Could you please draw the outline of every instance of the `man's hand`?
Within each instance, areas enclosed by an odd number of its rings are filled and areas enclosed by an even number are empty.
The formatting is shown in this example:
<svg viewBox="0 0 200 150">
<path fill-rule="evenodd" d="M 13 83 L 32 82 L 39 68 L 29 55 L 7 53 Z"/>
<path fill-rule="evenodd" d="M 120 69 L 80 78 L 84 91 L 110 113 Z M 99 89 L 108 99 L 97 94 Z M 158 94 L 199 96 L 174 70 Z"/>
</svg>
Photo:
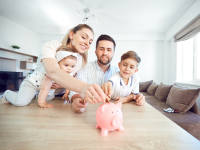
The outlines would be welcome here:
<svg viewBox="0 0 200 150">
<path fill-rule="evenodd" d="M 137 105 L 141 106 L 145 104 L 145 96 L 142 95 L 144 94 L 136 94 L 138 95 L 134 95 L 133 98 L 136 102 L 136 106 Z"/>
<path fill-rule="evenodd" d="M 51 87 L 51 89 L 54 89 L 63 88 L 63 87 L 55 83 L 53 83 Z"/>
<path fill-rule="evenodd" d="M 104 83 L 101 87 L 104 93 L 110 98 L 112 94 L 112 84 L 109 80 L 108 82 Z"/>
<path fill-rule="evenodd" d="M 123 97 L 118 97 L 114 98 L 118 101 L 115 102 L 117 103 L 121 102 L 123 105 L 124 102 Z"/>
<path fill-rule="evenodd" d="M 83 98 L 75 98 L 74 100 L 73 98 L 72 106 L 72 110 L 73 108 L 74 112 L 79 113 L 81 113 L 85 111 L 85 107 L 89 104 L 87 103 L 85 103 Z"/>
<path fill-rule="evenodd" d="M 68 97 L 70 90 L 66 89 L 65 92 L 65 93 L 62 98 L 62 99 L 67 101 L 68 102 L 69 102 L 69 98 Z"/>
</svg>

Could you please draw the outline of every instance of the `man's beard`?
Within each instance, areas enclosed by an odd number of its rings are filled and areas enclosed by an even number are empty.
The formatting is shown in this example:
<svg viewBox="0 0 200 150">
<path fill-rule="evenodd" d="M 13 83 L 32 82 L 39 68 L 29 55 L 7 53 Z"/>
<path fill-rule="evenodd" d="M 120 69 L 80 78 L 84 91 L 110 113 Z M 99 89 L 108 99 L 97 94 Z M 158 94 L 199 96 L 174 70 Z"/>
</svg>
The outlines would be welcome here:
<svg viewBox="0 0 200 150">
<path fill-rule="evenodd" d="M 113 57 L 109 58 L 111 59 L 107 58 L 109 59 L 105 62 L 102 61 L 101 58 L 102 57 L 98 58 L 98 60 L 102 65 L 106 65 L 110 63 Z M 103 54 L 103 56 L 104 56 L 104 55 Z"/>
</svg>

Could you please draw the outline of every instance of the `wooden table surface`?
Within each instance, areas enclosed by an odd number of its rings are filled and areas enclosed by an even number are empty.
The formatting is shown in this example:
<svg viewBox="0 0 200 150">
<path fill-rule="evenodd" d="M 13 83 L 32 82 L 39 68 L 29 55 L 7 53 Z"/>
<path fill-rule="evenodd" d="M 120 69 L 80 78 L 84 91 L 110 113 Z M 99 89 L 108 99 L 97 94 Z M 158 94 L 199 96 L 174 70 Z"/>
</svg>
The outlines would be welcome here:
<svg viewBox="0 0 200 150">
<path fill-rule="evenodd" d="M 85 112 L 81 114 L 74 113 L 69 104 L 63 105 L 64 101 L 63 102 L 60 97 L 58 97 L 48 103 L 54 104 L 54 108 L 43 109 L 38 107 L 36 100 L 33 100 L 30 105 L 23 107 L 16 107 L 10 104 L 2 104 L 0 101 L 0 149 L 11 150 L 33 150 L 35 149 L 40 150 L 46 149 L 51 150 L 60 150 L 64 149 L 77 150 L 99 150 L 103 149 L 108 150 L 120 150 L 124 149 L 131 150 L 186 150 L 200 150 L 200 142 L 195 138 L 163 115 L 147 103 L 143 106 L 136 106 L 134 102 L 123 104 L 122 110 L 123 114 L 123 125 L 125 129 L 123 132 L 115 131 L 107 133 L 109 135 L 103 138 L 100 134 L 100 129 L 96 129 L 96 111 L 100 104 L 89 104 Z"/>
</svg>

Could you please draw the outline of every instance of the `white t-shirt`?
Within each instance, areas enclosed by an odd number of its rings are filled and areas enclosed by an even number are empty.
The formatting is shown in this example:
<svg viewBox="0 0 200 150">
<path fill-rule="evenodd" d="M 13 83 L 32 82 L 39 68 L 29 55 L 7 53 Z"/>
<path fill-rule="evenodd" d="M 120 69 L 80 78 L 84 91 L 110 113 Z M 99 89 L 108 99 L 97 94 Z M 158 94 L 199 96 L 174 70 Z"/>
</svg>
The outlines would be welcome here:
<svg viewBox="0 0 200 150">
<path fill-rule="evenodd" d="M 45 58 L 55 58 L 56 60 L 56 50 L 63 44 L 59 41 L 54 40 L 52 41 L 51 41 L 44 43 L 41 49 L 37 62 L 35 71 L 40 72 L 44 70 L 45 70 L 44 67 L 44 66 L 41 60 Z M 79 53 L 78 55 L 77 62 L 75 68 L 74 66 L 73 75 L 82 68 L 82 57 Z"/>
<path fill-rule="evenodd" d="M 130 77 L 127 86 L 124 82 L 120 74 L 120 72 L 116 72 L 108 81 L 112 82 L 113 91 L 112 92 L 111 98 L 114 99 L 117 97 L 125 97 L 131 94 L 131 93 L 134 94 L 139 94 L 139 76 L 135 74 L 134 74 Z"/>
</svg>

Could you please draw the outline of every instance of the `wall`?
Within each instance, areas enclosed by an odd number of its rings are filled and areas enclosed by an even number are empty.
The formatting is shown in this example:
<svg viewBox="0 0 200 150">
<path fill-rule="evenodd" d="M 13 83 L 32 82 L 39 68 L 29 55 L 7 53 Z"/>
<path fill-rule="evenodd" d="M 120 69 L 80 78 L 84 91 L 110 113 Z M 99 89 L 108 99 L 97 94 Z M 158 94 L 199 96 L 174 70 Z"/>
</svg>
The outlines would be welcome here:
<svg viewBox="0 0 200 150">
<path fill-rule="evenodd" d="M 0 17 L 0 47 L 3 48 L 15 51 L 11 46 L 12 45 L 17 45 L 21 48 L 20 49 L 16 51 L 20 52 L 36 56 L 38 56 L 41 47 L 41 43 L 39 34 L 37 34 L 24 27 L 1 16 Z M 27 61 L 30 57 L 22 55 L 12 53 L 3 51 L 0 50 L 0 56 L 5 58 L 16 59 L 16 71 L 25 73 L 24 74 L 24 76 L 31 71 L 28 70 L 21 70 L 20 67 L 20 60 L 23 61 Z"/>
<path fill-rule="evenodd" d="M 12 45 L 17 45 L 20 47 L 19 52 L 25 53 L 33 55 L 38 56 L 40 50 L 41 44 L 40 38 L 39 34 L 37 34 L 24 27 L 1 16 L 0 17 L 0 47 L 12 50 L 11 44 Z"/>
<path fill-rule="evenodd" d="M 176 82 L 176 78 L 177 72 L 176 73 L 177 61 L 177 45 L 174 41 L 173 36 L 177 33 L 188 24 L 197 16 L 200 14 L 200 0 L 197 0 L 182 16 L 166 33 L 165 36 L 164 47 L 163 64 L 166 64 L 164 65 L 163 66 L 163 76 L 162 78 L 166 85 L 167 84 L 173 84 Z M 183 83 L 182 84 L 178 83 L 178 85 L 192 89 L 195 89 L 200 88 L 200 85 L 191 85 Z M 197 100 L 197 103 L 200 110 L 200 95 Z"/>
<path fill-rule="evenodd" d="M 165 34 L 165 41 L 170 41 L 177 32 L 178 32 L 194 19 L 197 15 L 198 16 L 199 13 L 200 15 L 200 0 L 198 0 L 183 14 L 177 21 Z"/>
<path fill-rule="evenodd" d="M 174 35 L 177 33 L 189 23 L 199 14 L 200 14 L 200 0 L 197 0 L 182 16 L 180 19 L 178 19 L 176 23 L 166 32 L 165 37 L 164 45 L 163 62 L 163 76 L 162 78 L 164 83 L 167 84 L 173 84 L 176 80 L 176 70 L 177 56 L 176 58 L 177 53 L 176 48 L 176 44 L 173 40 Z"/>
</svg>

